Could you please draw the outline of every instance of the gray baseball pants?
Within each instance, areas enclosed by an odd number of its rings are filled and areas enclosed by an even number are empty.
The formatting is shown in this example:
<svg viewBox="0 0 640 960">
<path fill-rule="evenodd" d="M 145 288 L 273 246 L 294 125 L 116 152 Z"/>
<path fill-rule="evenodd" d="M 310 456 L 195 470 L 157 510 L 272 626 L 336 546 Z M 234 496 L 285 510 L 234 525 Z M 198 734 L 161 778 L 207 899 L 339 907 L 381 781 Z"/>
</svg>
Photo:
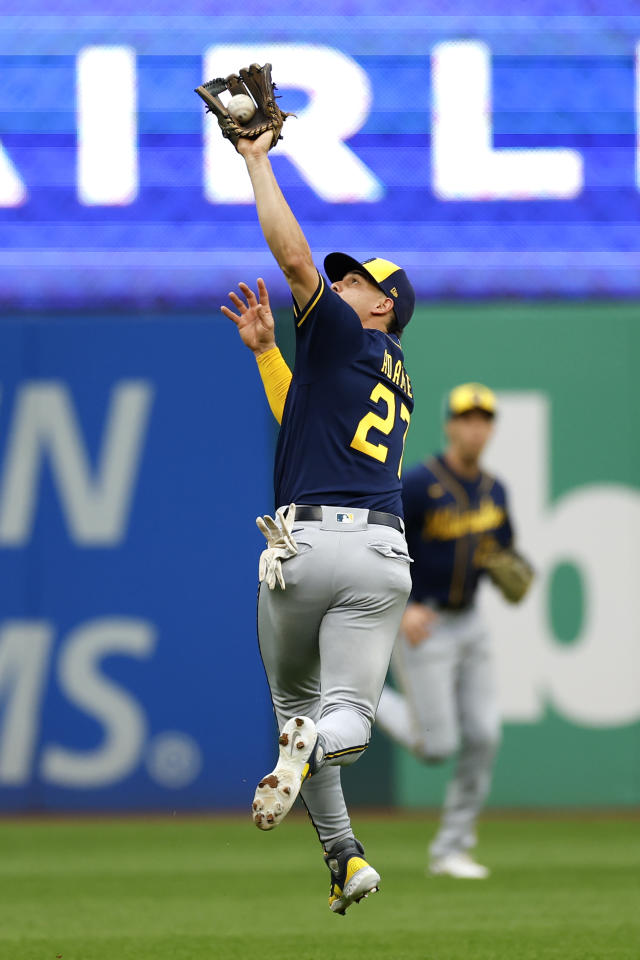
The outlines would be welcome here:
<svg viewBox="0 0 640 960">
<path fill-rule="evenodd" d="M 412 647 L 402 633 L 398 636 L 392 659 L 393 676 L 401 692 L 385 687 L 379 705 L 376 722 L 384 731 L 427 763 L 440 762 L 458 751 L 455 772 L 447 787 L 440 827 L 430 849 L 432 859 L 472 848 L 475 844 L 475 822 L 489 790 L 493 763 L 500 737 L 500 721 L 493 665 L 488 636 L 480 613 L 474 608 L 464 612 L 441 611 L 431 633 L 420 645 Z"/>
<path fill-rule="evenodd" d="M 323 521 L 296 523 L 293 530 L 299 553 L 281 564 L 287 589 L 270 589 L 262 582 L 258 602 L 258 637 L 279 728 L 294 715 L 308 715 L 317 725 L 319 743 L 324 753 L 323 766 L 302 786 L 302 797 L 324 847 L 353 835 L 340 781 L 341 767 L 356 761 L 367 745 L 399 625 L 410 589 L 409 559 L 404 535 L 391 527 L 367 523 L 368 511 L 348 508 L 323 507 Z"/>
</svg>

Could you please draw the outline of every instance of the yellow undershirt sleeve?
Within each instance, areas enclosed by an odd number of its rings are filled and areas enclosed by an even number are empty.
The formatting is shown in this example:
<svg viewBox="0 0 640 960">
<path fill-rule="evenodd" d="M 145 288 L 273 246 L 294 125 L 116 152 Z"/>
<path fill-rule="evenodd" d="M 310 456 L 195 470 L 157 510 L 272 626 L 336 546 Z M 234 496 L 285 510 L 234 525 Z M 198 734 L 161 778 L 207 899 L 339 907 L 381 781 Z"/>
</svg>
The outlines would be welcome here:
<svg viewBox="0 0 640 960">
<path fill-rule="evenodd" d="M 277 345 L 270 350 L 256 357 L 259 370 L 265 392 L 272 412 L 279 424 L 281 423 L 286 399 L 291 381 L 292 375 Z"/>
</svg>

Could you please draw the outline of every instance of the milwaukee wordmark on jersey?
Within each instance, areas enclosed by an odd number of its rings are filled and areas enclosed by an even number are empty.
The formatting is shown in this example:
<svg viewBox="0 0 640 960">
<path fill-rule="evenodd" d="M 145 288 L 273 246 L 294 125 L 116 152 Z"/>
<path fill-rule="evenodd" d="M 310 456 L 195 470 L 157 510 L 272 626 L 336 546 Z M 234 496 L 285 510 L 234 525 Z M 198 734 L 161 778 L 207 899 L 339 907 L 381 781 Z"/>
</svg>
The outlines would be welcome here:
<svg viewBox="0 0 640 960">
<path fill-rule="evenodd" d="M 509 546 L 514 538 L 508 510 L 505 487 L 497 480 L 482 470 L 474 480 L 464 479 L 453 472 L 441 455 L 408 470 L 402 485 L 408 548 L 414 562 L 412 569 L 412 600 L 419 602 L 435 601 L 438 605 L 458 609 L 466 607 L 472 603 L 482 571 L 474 561 L 476 549 L 490 537 L 503 547 Z"/>
</svg>

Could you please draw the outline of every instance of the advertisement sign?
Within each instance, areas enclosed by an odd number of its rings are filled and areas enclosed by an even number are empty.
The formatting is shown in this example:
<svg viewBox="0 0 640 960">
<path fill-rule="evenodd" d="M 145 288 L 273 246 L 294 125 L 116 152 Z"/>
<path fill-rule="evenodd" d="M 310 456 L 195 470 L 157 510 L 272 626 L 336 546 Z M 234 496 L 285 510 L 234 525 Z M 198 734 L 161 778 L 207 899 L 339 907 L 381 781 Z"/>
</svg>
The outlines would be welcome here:
<svg viewBox="0 0 640 960">
<path fill-rule="evenodd" d="M 252 355 L 241 346 L 231 324 L 206 318 L 79 319 L 2 322 L 0 335 L 0 809 L 189 809 L 247 805 L 273 743 L 272 713 L 256 640 L 257 557 L 263 541 L 254 524 L 255 515 L 271 510 L 271 429 Z"/>
</svg>

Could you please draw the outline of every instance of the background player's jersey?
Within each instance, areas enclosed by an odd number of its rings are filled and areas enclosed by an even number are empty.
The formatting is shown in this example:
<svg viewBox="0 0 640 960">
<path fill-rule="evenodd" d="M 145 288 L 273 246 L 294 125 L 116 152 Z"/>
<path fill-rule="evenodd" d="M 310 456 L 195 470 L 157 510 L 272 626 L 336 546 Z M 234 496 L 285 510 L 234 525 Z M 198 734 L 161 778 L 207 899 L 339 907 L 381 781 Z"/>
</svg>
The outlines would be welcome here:
<svg viewBox="0 0 640 960">
<path fill-rule="evenodd" d="M 473 482 L 463 478 L 453 472 L 441 454 L 408 470 L 403 483 L 403 496 L 407 541 L 410 554 L 414 561 L 411 568 L 412 582 L 411 600 L 418 602 L 434 601 L 440 606 L 456 609 L 467 607 L 472 603 L 482 571 L 474 564 L 474 554 L 483 538 L 491 537 L 502 547 L 512 544 L 513 532 L 508 511 L 505 488 L 499 481 L 483 471 Z"/>
<path fill-rule="evenodd" d="M 402 516 L 401 470 L 404 445 L 414 404 L 410 380 L 404 368 L 403 354 L 398 338 L 375 329 L 364 329 L 355 311 L 320 279 L 314 295 L 304 308 L 293 307 L 296 329 L 296 355 L 292 381 L 287 395 L 276 452 L 274 474 L 276 506 L 290 503 L 352 506 L 384 511 Z"/>
</svg>

